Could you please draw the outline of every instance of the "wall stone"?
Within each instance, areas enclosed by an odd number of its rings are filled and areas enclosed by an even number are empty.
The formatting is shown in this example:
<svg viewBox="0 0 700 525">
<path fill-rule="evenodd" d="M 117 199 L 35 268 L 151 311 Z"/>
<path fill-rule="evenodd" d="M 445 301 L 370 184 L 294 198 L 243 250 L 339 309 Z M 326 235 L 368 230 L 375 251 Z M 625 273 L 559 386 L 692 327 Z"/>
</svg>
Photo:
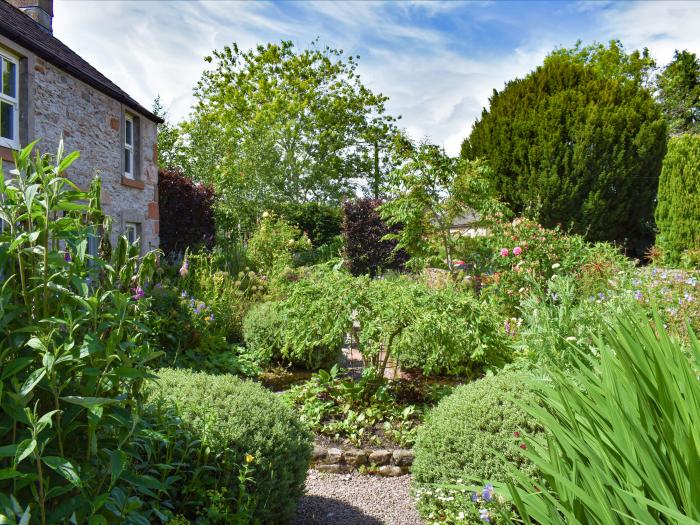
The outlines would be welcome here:
<svg viewBox="0 0 700 525">
<path fill-rule="evenodd" d="M 317 443 L 314 448 L 311 460 L 311 465 L 320 472 L 331 473 L 347 473 L 356 470 L 361 470 L 368 474 L 376 474 L 389 477 L 398 476 L 409 473 L 414 459 L 414 452 L 409 449 L 396 449 L 392 450 L 384 449 L 364 449 L 332 447 L 328 448 Z"/>
<path fill-rule="evenodd" d="M 117 101 L 57 68 L 53 64 L 37 58 L 30 87 L 30 95 L 33 101 L 33 129 L 29 130 L 30 140 L 41 139 L 38 147 L 43 152 L 55 153 L 62 133 L 64 138 L 65 152 L 79 150 L 81 155 L 68 171 L 68 177 L 82 188 L 87 188 L 96 173 L 102 178 L 104 211 L 113 218 L 113 241 L 125 231 L 125 222 L 140 223 L 142 247 L 145 251 L 159 246 L 158 225 L 158 214 L 151 211 L 157 208 L 157 165 L 153 155 L 157 142 L 157 131 L 156 124 Z M 122 127 L 124 111 L 138 118 L 140 143 L 135 155 L 135 166 L 140 169 L 136 176 L 143 184 L 143 190 L 137 184 L 125 185 L 122 181 L 123 166 Z"/>
</svg>

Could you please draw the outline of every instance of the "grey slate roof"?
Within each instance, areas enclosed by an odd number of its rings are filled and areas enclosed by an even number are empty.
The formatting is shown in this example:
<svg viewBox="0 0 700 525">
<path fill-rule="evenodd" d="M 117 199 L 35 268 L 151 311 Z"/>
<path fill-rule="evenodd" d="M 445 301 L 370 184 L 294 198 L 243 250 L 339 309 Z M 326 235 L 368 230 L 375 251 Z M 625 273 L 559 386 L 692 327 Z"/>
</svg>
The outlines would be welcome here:
<svg viewBox="0 0 700 525">
<path fill-rule="evenodd" d="M 155 122 L 159 123 L 163 120 L 138 103 L 125 92 L 44 28 L 24 13 L 4 0 L 0 0 L 0 34 L 30 50 L 43 59 L 105 94 L 118 101 Z"/>
</svg>

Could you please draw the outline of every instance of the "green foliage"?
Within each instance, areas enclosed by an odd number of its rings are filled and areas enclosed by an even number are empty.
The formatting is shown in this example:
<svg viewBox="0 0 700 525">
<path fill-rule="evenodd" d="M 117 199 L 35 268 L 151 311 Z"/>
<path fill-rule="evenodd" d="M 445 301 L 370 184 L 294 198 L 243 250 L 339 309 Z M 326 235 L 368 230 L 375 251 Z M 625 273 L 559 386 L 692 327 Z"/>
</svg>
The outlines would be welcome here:
<svg viewBox="0 0 700 525">
<path fill-rule="evenodd" d="M 669 130 L 672 135 L 684 133 L 700 133 L 700 61 L 695 53 L 684 50 L 680 52 L 676 50 L 673 60 L 668 64 L 658 76 L 656 81 L 659 101 L 668 122 Z"/>
<path fill-rule="evenodd" d="M 158 165 L 160 169 L 167 171 L 184 171 L 185 167 L 189 167 L 189 163 L 185 153 L 182 138 L 182 133 L 179 127 L 172 124 L 168 121 L 168 115 L 158 95 L 154 101 L 152 107 L 152 112 L 163 119 L 163 123 L 158 124 L 157 131 L 157 139 Z"/>
<path fill-rule="evenodd" d="M 490 100 L 490 107 L 475 124 L 469 137 L 463 144 L 462 155 L 468 159 L 483 158 L 489 163 L 496 191 L 517 214 L 526 213 L 546 227 L 561 225 L 594 240 L 618 240 L 633 244 L 649 234 L 658 177 L 666 147 L 666 126 L 660 110 L 648 91 L 633 82 L 611 79 L 567 56 L 552 56 L 527 77 L 509 82 L 503 91 L 494 93 Z"/>
<path fill-rule="evenodd" d="M 405 250 L 411 257 L 406 266 L 414 269 L 421 269 L 428 265 L 446 265 L 449 270 L 453 270 L 453 259 L 454 245 L 460 236 L 451 233 L 450 229 L 455 219 L 467 213 L 486 216 L 496 211 L 497 205 L 488 185 L 484 179 L 486 167 L 478 161 L 470 163 L 447 156 L 441 147 L 425 143 L 416 146 L 406 142 L 401 149 L 402 164 L 392 175 L 394 189 L 397 195 L 379 208 L 381 217 L 390 228 L 400 226 L 399 232 L 387 234 L 385 238 L 398 240 L 395 250 Z"/>
<path fill-rule="evenodd" d="M 587 299 L 607 290 L 610 280 L 632 268 L 632 262 L 623 256 L 619 249 L 608 243 L 589 243 L 580 235 L 564 235 L 558 228 L 548 229 L 530 220 L 518 218 L 512 221 L 497 220 L 493 222 L 488 235 L 476 238 L 467 246 L 473 251 L 457 252 L 475 270 L 472 279 L 479 281 L 482 294 L 497 302 L 502 312 L 509 316 L 518 315 L 520 303 L 533 292 L 537 293 L 541 290 L 546 294 L 551 278 L 556 275 L 574 275 L 577 283 L 576 292 L 580 298 Z"/>
<path fill-rule="evenodd" d="M 684 135 L 670 139 L 659 182 L 658 199 L 656 211 L 656 221 L 659 231 L 657 238 L 657 244 L 663 251 L 669 262 L 678 263 L 683 252 L 687 250 L 697 250 L 700 246 L 700 135 Z"/>
<path fill-rule="evenodd" d="M 351 326 L 353 303 L 352 297 L 358 284 L 353 278 L 343 272 L 333 271 L 322 271 L 317 274 L 293 283 L 282 306 L 284 312 L 285 326 L 283 357 L 292 363 L 301 364 L 312 369 L 332 366 L 340 357 L 342 345 Z"/>
<path fill-rule="evenodd" d="M 359 286 L 354 287 L 361 296 L 357 301 L 357 318 L 360 323 L 360 346 L 364 359 L 383 371 L 392 360 L 400 366 L 409 369 L 417 369 L 427 374 L 441 373 L 471 377 L 481 374 L 486 369 L 501 365 L 510 358 L 507 340 L 500 327 L 495 310 L 486 302 L 480 302 L 468 291 L 449 284 L 442 288 L 433 289 L 423 284 L 405 277 L 371 280 L 362 291 Z"/>
<path fill-rule="evenodd" d="M 700 473 L 700 444 L 694 425 L 700 415 L 700 384 L 696 375 L 700 364 L 700 344 L 694 337 L 688 355 L 668 336 L 660 319 L 650 324 L 642 310 L 634 313 L 620 315 L 598 342 L 600 360 L 590 369 L 582 358 L 574 376 L 554 365 L 547 370 L 552 382 L 538 383 L 535 387 L 540 405 L 531 402 L 526 408 L 530 416 L 547 429 L 546 437 L 526 435 L 527 457 L 541 470 L 540 491 L 533 491 L 533 479 L 511 472 L 517 479 L 510 492 L 524 523 L 554 524 L 567 523 L 586 524 L 661 523 L 688 524 L 700 522 L 700 486 L 696 483 Z"/>
<path fill-rule="evenodd" d="M 248 349 L 262 365 L 266 365 L 281 362 L 285 343 L 285 314 L 280 301 L 269 301 L 254 305 L 248 312 L 244 319 L 243 326 L 243 333 L 245 342 Z"/>
<path fill-rule="evenodd" d="M 336 364 L 328 372 L 321 370 L 306 383 L 294 387 L 285 394 L 285 398 L 300 411 L 302 421 L 314 431 L 335 440 L 346 440 L 357 446 L 395 444 L 402 446 L 411 446 L 415 437 L 415 431 L 420 422 L 427 407 L 449 392 L 449 387 L 421 385 L 399 381 L 389 382 L 370 368 L 365 369 L 361 378 L 356 380 L 344 376 Z"/>
<path fill-rule="evenodd" d="M 650 88 L 653 74 L 656 67 L 656 63 L 647 48 L 627 53 L 622 43 L 618 40 L 610 40 L 608 45 L 596 42 L 587 46 L 582 46 L 580 39 L 573 48 L 568 49 L 564 48 L 555 50 L 545 59 L 545 63 L 549 60 L 556 60 L 556 57 L 567 57 L 592 68 L 603 77 L 622 81 L 628 80 L 644 87 Z"/>
<path fill-rule="evenodd" d="M 280 217 L 306 234 L 314 248 L 331 243 L 341 232 L 342 212 L 339 206 L 329 205 L 317 202 L 305 202 L 300 204 L 292 203 L 282 203 L 276 210 Z"/>
<path fill-rule="evenodd" d="M 252 455 L 252 470 L 245 474 L 253 479 L 245 485 L 251 497 L 247 499 L 253 518 L 267 524 L 285 523 L 294 515 L 298 498 L 302 495 L 311 449 L 311 436 L 291 410 L 274 394 L 255 383 L 243 381 L 231 375 L 212 376 L 202 373 L 167 369 L 160 371 L 158 385 L 150 390 L 149 399 L 154 410 L 162 410 L 173 405 L 181 422 L 180 427 L 198 441 L 198 449 L 194 449 L 187 461 L 188 465 L 201 466 L 182 473 L 187 476 L 183 485 L 187 498 L 180 498 L 178 511 L 191 516 L 189 508 L 201 506 L 208 500 L 204 490 L 218 490 L 218 497 L 231 502 L 240 500 L 240 476 L 247 454 Z"/>
<path fill-rule="evenodd" d="M 64 157 L 62 142 L 55 159 L 38 154 L 32 159 L 33 143 L 15 155 L 16 176 L 8 179 L 0 171 L 0 217 L 5 223 L 0 239 L 0 429 L 0 521 L 29 523 L 119 523 L 142 524 L 157 518 L 157 502 L 151 489 L 159 485 L 155 479 L 133 474 L 127 458 L 132 453 L 131 438 L 139 418 L 143 387 L 153 377 L 146 367 L 159 355 L 149 347 L 142 328 L 148 319 L 148 300 L 143 289 L 152 279 L 155 269 L 155 253 L 150 253 L 139 259 L 140 247 L 130 245 L 125 237 L 120 237 L 113 252 L 109 245 L 109 220 L 105 224 L 102 252 L 112 254 L 107 261 L 87 254 L 88 236 L 97 234 L 103 217 L 99 202 L 102 186 L 97 178 L 86 193 L 73 184 L 64 174 L 79 155 L 76 151 Z"/>
<path fill-rule="evenodd" d="M 269 212 L 264 212 L 260 222 L 248 243 L 248 254 L 255 267 L 266 275 L 270 275 L 292 265 L 294 253 L 308 250 L 312 247 L 309 238 L 296 227 L 291 225 L 284 220 Z"/>
<path fill-rule="evenodd" d="M 222 236 L 240 233 L 246 238 L 263 210 L 273 209 L 277 203 L 314 201 L 338 203 L 353 192 L 357 178 L 381 178 L 391 137 L 394 132 L 394 119 L 385 114 L 386 97 L 372 92 L 363 85 L 357 72 L 357 57 L 344 55 L 342 51 L 320 46 L 315 42 L 300 51 L 288 40 L 277 44 L 262 45 L 244 52 L 235 44 L 225 47 L 205 59 L 213 65 L 203 75 L 195 90 L 198 103 L 192 118 L 184 127 L 188 141 L 188 152 L 193 158 L 188 172 L 196 179 L 212 183 L 221 195 L 217 224 Z M 379 162 L 375 164 L 375 144 L 378 149 Z"/>
<path fill-rule="evenodd" d="M 458 387 L 451 395 L 441 401 L 435 409 L 428 414 L 425 424 L 419 429 L 414 450 L 416 455 L 412 470 L 414 479 L 417 484 L 439 483 L 444 484 L 455 483 L 458 479 L 465 483 L 492 481 L 506 482 L 514 476 L 505 463 L 511 464 L 523 474 L 523 479 L 529 479 L 535 476 L 536 470 L 531 462 L 523 456 L 520 435 L 535 435 L 543 430 L 540 424 L 521 407 L 519 403 L 536 402 L 530 379 L 521 372 L 504 371 L 494 376 L 489 376 L 469 384 Z"/>
</svg>

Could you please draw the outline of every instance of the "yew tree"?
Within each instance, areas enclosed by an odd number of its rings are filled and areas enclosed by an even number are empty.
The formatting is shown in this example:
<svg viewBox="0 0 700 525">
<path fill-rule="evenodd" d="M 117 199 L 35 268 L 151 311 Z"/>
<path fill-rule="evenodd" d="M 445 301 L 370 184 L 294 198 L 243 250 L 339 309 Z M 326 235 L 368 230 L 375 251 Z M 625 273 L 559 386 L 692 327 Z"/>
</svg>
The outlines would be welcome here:
<svg viewBox="0 0 700 525">
<path fill-rule="evenodd" d="M 653 216 L 655 195 L 662 161 L 666 150 L 667 128 L 659 106 L 638 80 L 606 76 L 600 70 L 567 55 L 553 55 L 527 77 L 509 82 L 502 91 L 494 91 L 489 103 L 462 146 L 462 156 L 469 159 L 483 158 L 488 161 L 496 191 L 516 212 L 527 214 L 548 228 L 559 225 L 594 240 L 614 240 L 632 243 L 650 233 Z"/>
<path fill-rule="evenodd" d="M 659 183 L 656 221 L 659 231 L 657 238 L 657 244 L 673 262 L 678 262 L 683 251 L 700 249 L 700 177 L 700 135 L 686 134 L 670 139 Z"/>
</svg>

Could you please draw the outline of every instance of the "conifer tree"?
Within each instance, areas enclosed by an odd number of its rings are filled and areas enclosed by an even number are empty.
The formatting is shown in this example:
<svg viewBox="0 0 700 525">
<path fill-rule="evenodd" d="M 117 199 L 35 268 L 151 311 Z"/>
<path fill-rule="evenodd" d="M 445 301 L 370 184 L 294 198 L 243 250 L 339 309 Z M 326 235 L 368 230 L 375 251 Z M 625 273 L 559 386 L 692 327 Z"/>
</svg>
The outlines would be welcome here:
<svg viewBox="0 0 700 525">
<path fill-rule="evenodd" d="M 673 262 L 678 262 L 683 251 L 700 249 L 700 135 L 686 134 L 670 139 L 659 182 L 658 203 L 656 210 L 656 221 L 658 229 L 657 244 Z"/>
<path fill-rule="evenodd" d="M 588 236 L 591 240 L 615 240 L 635 245 L 646 235 L 650 237 L 658 178 L 666 148 L 667 128 L 659 107 L 650 94 L 638 81 L 606 77 L 596 69 L 566 55 L 551 55 L 545 63 L 525 78 L 513 80 L 500 92 L 494 90 L 489 108 L 485 109 L 462 146 L 462 156 L 469 159 L 483 158 L 488 161 L 497 193 L 518 213 L 525 213 L 548 227 L 557 225 Z"/>
</svg>

